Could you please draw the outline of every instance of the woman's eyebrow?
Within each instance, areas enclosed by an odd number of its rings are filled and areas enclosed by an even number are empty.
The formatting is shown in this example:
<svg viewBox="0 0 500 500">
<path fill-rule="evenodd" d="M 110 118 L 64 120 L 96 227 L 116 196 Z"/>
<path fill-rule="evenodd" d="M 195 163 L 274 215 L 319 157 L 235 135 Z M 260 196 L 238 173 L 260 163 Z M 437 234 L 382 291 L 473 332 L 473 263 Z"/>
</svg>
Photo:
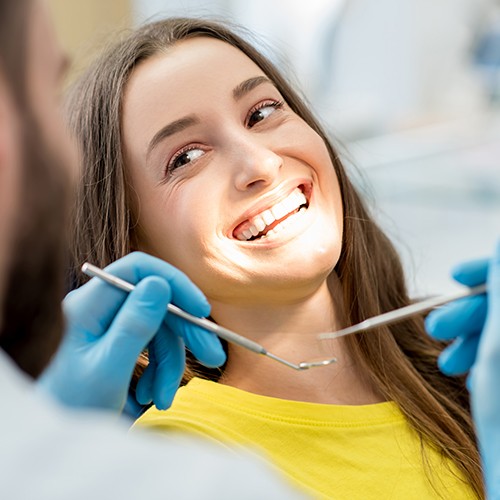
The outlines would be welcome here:
<svg viewBox="0 0 500 500">
<path fill-rule="evenodd" d="M 256 76 L 258 77 L 253 77 L 246 80 L 237 85 L 233 90 L 233 98 L 237 101 L 239 100 L 258 86 L 266 83 L 270 84 L 274 86 L 274 85 L 267 77 L 263 76 Z"/>
<path fill-rule="evenodd" d="M 166 138 L 184 130 L 187 128 L 200 123 L 199 118 L 195 115 L 188 115 L 162 127 L 153 137 L 150 142 L 147 149 L 146 159 L 158 145 L 162 141 Z M 232 92 L 233 98 L 237 101 L 241 99 L 258 86 L 266 83 L 274 85 L 266 76 L 256 76 L 248 79 L 242 82 L 235 87 Z"/>
<path fill-rule="evenodd" d="M 189 127 L 201 123 L 198 117 L 194 115 L 189 115 L 174 121 L 168 124 L 160 129 L 154 136 L 151 140 L 148 146 L 146 157 L 148 157 L 157 145 L 166 138 L 172 135 L 182 131 Z"/>
</svg>

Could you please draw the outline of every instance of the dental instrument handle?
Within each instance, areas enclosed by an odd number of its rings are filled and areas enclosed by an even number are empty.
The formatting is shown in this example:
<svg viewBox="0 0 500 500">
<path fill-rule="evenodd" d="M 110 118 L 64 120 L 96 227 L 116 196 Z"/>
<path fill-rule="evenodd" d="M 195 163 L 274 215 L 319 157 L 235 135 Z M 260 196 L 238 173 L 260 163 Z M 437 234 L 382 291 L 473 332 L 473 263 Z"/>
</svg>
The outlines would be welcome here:
<svg viewBox="0 0 500 500">
<path fill-rule="evenodd" d="M 207 319 L 194 316 L 186 312 L 173 304 L 168 304 L 167 308 L 168 311 L 201 327 L 214 333 L 221 338 L 227 341 L 238 345 L 259 354 L 267 354 L 267 351 L 261 346 L 259 344 L 239 335 L 234 332 L 214 323 Z"/>
<path fill-rule="evenodd" d="M 476 286 L 462 291 L 447 295 L 444 295 L 432 298 L 391 311 L 382 314 L 363 321 L 355 325 L 333 332 L 322 333 L 318 335 L 319 340 L 333 339 L 370 330 L 376 327 L 390 324 L 405 319 L 434 308 L 459 299 L 471 296 L 483 294 L 487 292 L 486 284 Z"/>
<path fill-rule="evenodd" d="M 197 317 L 190 314 L 172 304 L 167 304 L 167 311 L 186 320 L 204 329 L 211 331 L 221 338 L 229 342 L 237 345 L 259 354 L 268 355 L 268 353 L 262 346 L 223 327 L 204 318 Z M 114 286 L 126 292 L 132 292 L 136 287 L 130 283 L 103 270 L 89 263 L 85 263 L 82 267 L 82 272 L 91 277 L 97 277 Z"/>
</svg>

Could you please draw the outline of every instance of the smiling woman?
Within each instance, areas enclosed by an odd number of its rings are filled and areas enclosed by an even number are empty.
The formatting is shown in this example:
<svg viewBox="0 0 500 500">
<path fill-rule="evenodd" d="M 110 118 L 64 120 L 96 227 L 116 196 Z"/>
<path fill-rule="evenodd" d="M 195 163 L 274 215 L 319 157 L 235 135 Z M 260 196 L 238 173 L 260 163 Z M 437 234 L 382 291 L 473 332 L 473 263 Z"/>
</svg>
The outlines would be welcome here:
<svg viewBox="0 0 500 500">
<path fill-rule="evenodd" d="M 72 91 L 69 106 L 72 127 L 81 143 L 84 175 L 76 217 L 73 249 L 75 269 L 87 260 L 102 267 L 135 249 L 149 252 L 179 267 L 198 285 L 210 301 L 214 320 L 292 361 L 326 357 L 315 339 L 318 332 L 336 329 L 409 303 L 399 260 L 391 244 L 370 217 L 325 133 L 300 97 L 266 59 L 226 26 L 202 20 L 170 19 L 142 27 L 104 53 Z M 441 347 L 426 336 L 422 320 L 413 318 L 397 325 L 331 343 L 339 363 L 306 372 L 295 372 L 233 345 L 227 346 L 228 360 L 222 370 L 209 370 L 190 359 L 184 382 L 168 412 L 150 409 L 137 424 L 164 430 L 197 433 L 221 442 L 251 446 L 266 454 L 297 485 L 316 497 L 355 498 L 474 498 L 482 496 L 481 473 L 463 380 L 441 376 L 435 365 Z"/>
<path fill-rule="evenodd" d="M 249 284 L 260 303 L 271 291 L 284 306 L 290 302 L 292 293 L 304 294 L 303 286 L 319 299 L 314 306 L 325 313 L 332 308 L 325 280 L 339 258 L 342 238 L 342 202 L 338 183 L 326 145 L 319 135 L 283 101 L 282 95 L 255 63 L 230 44 L 207 37 L 197 37 L 178 44 L 166 54 L 160 53 L 140 63 L 131 75 L 124 91 L 122 123 L 123 148 L 127 175 L 135 193 L 131 209 L 138 215 L 133 236 L 135 247 L 163 258 L 186 272 L 205 293 L 211 302 L 214 319 L 241 329 L 241 315 L 256 317 L 248 302 Z M 281 223 L 265 238 L 238 238 L 245 230 L 250 237 L 259 235 L 253 221 L 263 221 L 259 214 L 281 220 L 287 215 L 292 196 L 297 191 L 310 197 L 308 210 L 290 220 L 285 229 Z M 250 323 L 245 326 L 262 335 L 270 327 Z M 302 278 L 301 286 L 288 286 Z M 239 311 L 228 306 L 239 303 Z M 320 332 L 328 325 L 317 325 Z M 232 68 L 229 74 L 223 70 L 228 66 Z M 151 147 L 151 136 L 156 146 Z"/>
</svg>

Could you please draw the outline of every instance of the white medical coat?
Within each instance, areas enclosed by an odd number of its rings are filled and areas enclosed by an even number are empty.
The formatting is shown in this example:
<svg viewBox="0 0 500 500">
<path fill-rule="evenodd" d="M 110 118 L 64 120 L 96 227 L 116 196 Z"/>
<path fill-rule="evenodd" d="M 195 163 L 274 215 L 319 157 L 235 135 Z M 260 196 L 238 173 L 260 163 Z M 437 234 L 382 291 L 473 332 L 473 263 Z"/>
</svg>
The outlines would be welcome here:
<svg viewBox="0 0 500 500">
<path fill-rule="evenodd" d="M 114 417 L 94 412 L 71 411 L 60 408 L 37 391 L 34 384 L 20 372 L 4 352 L 0 350 L 0 498 L 7 500 L 79 500 L 118 499 L 145 500 L 162 498 L 175 500 L 224 499 L 256 499 L 290 500 L 304 497 L 291 490 L 284 484 L 276 471 L 253 455 L 241 453 L 205 442 L 192 439 L 145 434 L 126 435 L 127 426 Z"/>
</svg>

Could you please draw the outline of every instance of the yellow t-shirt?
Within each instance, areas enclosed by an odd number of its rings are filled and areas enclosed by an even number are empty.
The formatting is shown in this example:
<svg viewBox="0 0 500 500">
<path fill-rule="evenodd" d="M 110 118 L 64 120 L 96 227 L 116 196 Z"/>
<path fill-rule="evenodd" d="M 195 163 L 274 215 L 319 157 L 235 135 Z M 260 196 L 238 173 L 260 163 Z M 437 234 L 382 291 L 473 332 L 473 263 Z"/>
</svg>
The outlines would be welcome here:
<svg viewBox="0 0 500 500">
<path fill-rule="evenodd" d="M 425 456 L 423 460 L 421 440 L 409 425 L 395 403 L 391 402 L 359 406 L 343 406 L 300 402 L 261 396 L 217 383 L 195 378 L 179 390 L 170 409 L 164 412 L 151 407 L 135 424 L 161 431 L 180 431 L 207 437 L 229 445 L 243 445 L 257 450 L 280 468 L 293 484 L 315 498 L 379 500 L 401 500 L 441 498 L 455 500 L 476 498 L 469 486 L 464 482 L 454 465 L 435 451 L 431 446 L 424 446 Z"/>
</svg>

